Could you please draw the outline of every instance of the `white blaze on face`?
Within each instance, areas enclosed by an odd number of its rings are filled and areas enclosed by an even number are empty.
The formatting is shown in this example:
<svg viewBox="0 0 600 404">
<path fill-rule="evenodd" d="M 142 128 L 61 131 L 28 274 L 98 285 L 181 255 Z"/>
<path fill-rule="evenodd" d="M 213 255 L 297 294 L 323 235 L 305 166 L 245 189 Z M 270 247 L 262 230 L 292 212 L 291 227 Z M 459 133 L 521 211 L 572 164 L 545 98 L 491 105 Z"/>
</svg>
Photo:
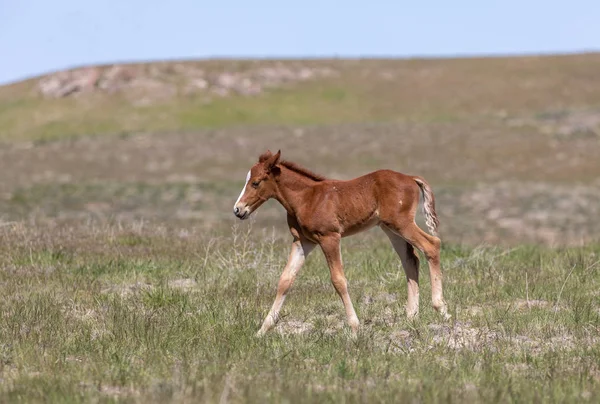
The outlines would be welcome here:
<svg viewBox="0 0 600 404">
<path fill-rule="evenodd" d="M 251 175 L 251 174 L 250 170 L 247 174 L 245 184 L 239 196 L 234 205 L 234 208 L 240 200 L 244 194 L 246 189 L 246 187 Z"/>
</svg>

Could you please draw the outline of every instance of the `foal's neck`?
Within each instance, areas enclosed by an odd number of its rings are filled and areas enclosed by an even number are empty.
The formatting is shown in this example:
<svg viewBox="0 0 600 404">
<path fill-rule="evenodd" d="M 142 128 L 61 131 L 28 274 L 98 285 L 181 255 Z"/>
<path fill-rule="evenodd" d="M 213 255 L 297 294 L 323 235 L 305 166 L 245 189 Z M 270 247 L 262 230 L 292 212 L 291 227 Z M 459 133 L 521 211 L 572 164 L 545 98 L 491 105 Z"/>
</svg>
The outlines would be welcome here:
<svg viewBox="0 0 600 404">
<path fill-rule="evenodd" d="M 281 165 L 281 173 L 279 174 L 277 182 L 278 186 L 278 194 L 276 198 L 290 215 L 296 216 L 299 206 L 302 202 L 302 194 L 318 183 L 318 182 L 302 174 Z"/>
</svg>

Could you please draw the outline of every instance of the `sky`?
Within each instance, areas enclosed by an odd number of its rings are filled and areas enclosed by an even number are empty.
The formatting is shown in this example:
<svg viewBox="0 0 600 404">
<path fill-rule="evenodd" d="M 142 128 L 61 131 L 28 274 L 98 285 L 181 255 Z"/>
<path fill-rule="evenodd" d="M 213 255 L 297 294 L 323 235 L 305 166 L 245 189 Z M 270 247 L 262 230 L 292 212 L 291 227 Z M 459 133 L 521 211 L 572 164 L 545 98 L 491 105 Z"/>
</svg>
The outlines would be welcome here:
<svg viewBox="0 0 600 404">
<path fill-rule="evenodd" d="M 48 72 L 87 64 L 174 59 L 188 59 L 222 57 L 431 57 L 555 53 L 565 53 L 600 50 L 600 0 L 508 0 L 498 1 L 464 0 L 410 1 L 394 0 L 346 1 L 326 0 L 253 0 L 206 1 L 202 0 L 0 0 L 0 85 Z"/>
</svg>

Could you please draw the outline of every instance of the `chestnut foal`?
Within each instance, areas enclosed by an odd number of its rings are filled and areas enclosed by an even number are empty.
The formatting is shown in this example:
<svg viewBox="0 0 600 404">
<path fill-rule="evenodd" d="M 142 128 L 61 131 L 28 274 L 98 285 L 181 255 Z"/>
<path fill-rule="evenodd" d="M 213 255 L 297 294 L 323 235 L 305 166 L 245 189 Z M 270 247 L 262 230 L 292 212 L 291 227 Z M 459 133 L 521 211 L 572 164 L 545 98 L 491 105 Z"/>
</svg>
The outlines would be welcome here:
<svg viewBox="0 0 600 404">
<path fill-rule="evenodd" d="M 332 282 L 344 305 L 348 323 L 354 334 L 360 325 L 349 295 L 343 268 L 340 246 L 341 238 L 378 226 L 385 232 L 399 256 L 407 278 L 408 287 L 407 314 L 409 318 L 417 316 L 419 307 L 419 259 L 413 247 L 423 252 L 429 264 L 433 306 L 446 320 L 449 316 L 442 292 L 442 276 L 440 268 L 440 240 L 437 236 L 438 219 L 435 211 L 434 196 L 428 183 L 422 177 L 406 175 L 389 170 L 379 170 L 348 181 L 327 179 L 291 162 L 280 160 L 281 151 L 273 154 L 268 150 L 248 172 L 245 185 L 233 209 L 235 215 L 242 220 L 246 219 L 268 199 L 274 198 L 287 210 L 287 222 L 293 238 L 290 256 L 279 281 L 275 300 L 257 335 L 261 336 L 275 325 L 285 298 L 307 256 L 317 245 L 321 247 L 329 267 Z M 414 220 L 419 200 L 419 190 L 423 193 L 426 224 L 433 235 L 426 233 L 417 226 Z"/>
</svg>

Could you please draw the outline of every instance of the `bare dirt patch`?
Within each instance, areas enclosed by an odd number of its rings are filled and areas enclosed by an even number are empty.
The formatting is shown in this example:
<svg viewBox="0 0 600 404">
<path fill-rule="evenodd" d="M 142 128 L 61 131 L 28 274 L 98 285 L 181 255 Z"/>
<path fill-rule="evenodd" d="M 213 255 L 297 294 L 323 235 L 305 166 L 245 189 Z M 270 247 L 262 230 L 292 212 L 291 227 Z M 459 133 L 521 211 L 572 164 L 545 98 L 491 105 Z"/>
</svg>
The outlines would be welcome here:
<svg viewBox="0 0 600 404">
<path fill-rule="evenodd" d="M 297 320 L 280 320 L 275 328 L 276 331 L 283 335 L 297 335 L 310 333 L 314 329 L 314 325 L 310 322 Z"/>
<path fill-rule="evenodd" d="M 524 310 L 534 308 L 549 308 L 551 305 L 551 303 L 547 301 L 543 300 L 538 300 L 534 299 L 530 300 L 524 299 L 516 299 L 514 302 L 514 306 L 519 310 Z"/>
<path fill-rule="evenodd" d="M 484 349 L 489 349 L 499 338 L 498 333 L 485 327 L 470 327 L 467 323 L 463 324 L 457 322 L 451 326 L 447 325 L 431 324 L 429 327 L 434 333 L 432 341 L 434 345 L 441 345 L 454 350 L 468 349 L 474 351 L 480 351 Z"/>
<path fill-rule="evenodd" d="M 197 287 L 197 283 L 196 280 L 187 278 L 182 278 L 184 279 L 178 279 L 172 280 L 168 282 L 169 287 L 182 290 L 184 291 L 188 291 L 192 290 Z"/>
<path fill-rule="evenodd" d="M 106 294 L 115 294 L 121 297 L 128 297 L 137 293 L 146 291 L 150 291 L 154 289 L 154 285 L 138 281 L 132 284 L 124 284 L 120 285 L 116 284 L 115 285 L 111 285 L 101 290 L 101 293 Z"/>
</svg>

